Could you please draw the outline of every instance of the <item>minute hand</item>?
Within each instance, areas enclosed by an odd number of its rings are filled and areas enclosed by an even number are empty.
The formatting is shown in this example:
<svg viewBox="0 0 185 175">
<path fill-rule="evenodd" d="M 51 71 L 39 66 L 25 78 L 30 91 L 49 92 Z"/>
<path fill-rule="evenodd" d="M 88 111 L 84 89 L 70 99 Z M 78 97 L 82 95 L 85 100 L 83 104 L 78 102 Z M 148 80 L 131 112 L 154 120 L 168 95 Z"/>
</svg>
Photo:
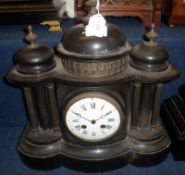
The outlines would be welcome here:
<svg viewBox="0 0 185 175">
<path fill-rule="evenodd" d="M 97 119 L 95 120 L 97 121 L 101 119 L 103 119 L 107 116 L 113 112 L 111 111 L 107 112 L 106 114 L 102 115 Z"/>
<path fill-rule="evenodd" d="M 90 122 L 92 121 L 90 120 L 89 119 L 84 117 L 80 114 L 72 111 L 76 116 Z"/>
</svg>

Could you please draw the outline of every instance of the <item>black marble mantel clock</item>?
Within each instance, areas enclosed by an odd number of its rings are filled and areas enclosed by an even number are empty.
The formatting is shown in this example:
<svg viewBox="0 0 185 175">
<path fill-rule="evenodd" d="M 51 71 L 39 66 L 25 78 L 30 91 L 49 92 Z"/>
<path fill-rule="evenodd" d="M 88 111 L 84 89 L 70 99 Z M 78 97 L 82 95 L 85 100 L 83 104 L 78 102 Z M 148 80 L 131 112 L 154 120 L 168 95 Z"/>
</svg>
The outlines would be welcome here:
<svg viewBox="0 0 185 175">
<path fill-rule="evenodd" d="M 168 51 L 154 40 L 157 36 L 153 26 L 146 36 L 148 40 L 140 44 L 133 46 L 130 45 L 125 36 L 117 26 L 111 24 L 107 24 L 108 32 L 108 37 L 88 37 L 84 36 L 84 24 L 78 24 L 71 28 L 64 34 L 62 42 L 58 44 L 56 53 L 49 47 L 45 45 L 39 45 L 34 42 L 37 38 L 29 25 L 28 32 L 25 38 L 27 45 L 16 53 L 14 59 L 16 65 L 7 75 L 8 81 L 22 88 L 28 113 L 28 123 L 18 145 L 19 152 L 28 157 L 45 159 L 59 155 L 81 161 L 99 162 L 119 158 L 128 163 L 153 161 L 156 157 L 159 161 L 170 145 L 170 139 L 159 119 L 160 97 L 161 89 L 163 84 L 168 81 L 176 78 L 179 74 L 178 70 L 168 62 Z"/>
</svg>

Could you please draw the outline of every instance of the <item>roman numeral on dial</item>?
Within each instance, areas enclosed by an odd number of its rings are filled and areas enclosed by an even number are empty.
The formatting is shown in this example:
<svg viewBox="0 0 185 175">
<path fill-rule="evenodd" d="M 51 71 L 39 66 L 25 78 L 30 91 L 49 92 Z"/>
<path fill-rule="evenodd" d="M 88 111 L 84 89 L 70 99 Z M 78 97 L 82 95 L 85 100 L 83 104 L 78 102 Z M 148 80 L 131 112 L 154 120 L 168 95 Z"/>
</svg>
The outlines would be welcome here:
<svg viewBox="0 0 185 175">
<path fill-rule="evenodd" d="M 87 111 L 87 108 L 83 105 L 80 107 L 85 111 Z"/>
<path fill-rule="evenodd" d="M 78 131 L 79 129 L 80 131 L 81 127 L 80 125 L 76 125 L 75 127 Z"/>
<path fill-rule="evenodd" d="M 79 119 L 74 119 L 73 122 L 79 122 Z"/>
<path fill-rule="evenodd" d="M 104 115 L 106 116 L 112 113 L 112 111 L 109 111 L 109 112 Z"/>
<path fill-rule="evenodd" d="M 110 118 L 109 117 L 108 122 L 113 122 L 114 120 L 114 118 Z"/>
<path fill-rule="evenodd" d="M 105 105 L 102 105 L 101 110 L 102 111 L 104 109 Z"/>
<path fill-rule="evenodd" d="M 91 109 L 95 109 L 96 105 L 95 103 L 90 103 Z"/>
<path fill-rule="evenodd" d="M 83 135 L 87 135 L 87 131 L 85 129 L 82 133 Z"/>
<path fill-rule="evenodd" d="M 113 127 L 110 125 L 106 125 L 106 127 L 104 128 L 110 129 Z"/>
</svg>

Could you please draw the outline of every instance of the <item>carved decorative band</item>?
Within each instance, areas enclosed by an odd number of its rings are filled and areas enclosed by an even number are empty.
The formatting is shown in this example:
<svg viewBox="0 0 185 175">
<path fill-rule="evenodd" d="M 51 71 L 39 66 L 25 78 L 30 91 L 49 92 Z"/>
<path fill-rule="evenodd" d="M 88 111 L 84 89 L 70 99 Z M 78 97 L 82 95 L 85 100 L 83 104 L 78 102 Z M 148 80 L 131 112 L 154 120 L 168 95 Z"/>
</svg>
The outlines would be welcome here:
<svg viewBox="0 0 185 175">
<path fill-rule="evenodd" d="M 67 59 L 63 59 L 63 61 L 62 61 L 65 68 L 65 70 L 74 75 L 76 75 L 86 77 L 103 77 L 112 75 L 117 74 L 121 72 L 125 69 L 125 63 L 126 58 L 124 57 L 120 58 L 122 59 L 112 60 L 114 61 L 99 62 L 95 62 L 91 63 L 87 62 L 80 62 L 72 60 Z"/>
</svg>

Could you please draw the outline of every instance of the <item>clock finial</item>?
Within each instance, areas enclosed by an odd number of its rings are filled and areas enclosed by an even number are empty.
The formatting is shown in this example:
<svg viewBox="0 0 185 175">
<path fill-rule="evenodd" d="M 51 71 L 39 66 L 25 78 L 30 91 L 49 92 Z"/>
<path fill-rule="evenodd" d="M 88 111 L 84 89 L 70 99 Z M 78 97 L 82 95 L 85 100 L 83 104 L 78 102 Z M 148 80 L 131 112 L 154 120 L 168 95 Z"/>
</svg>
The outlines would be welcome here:
<svg viewBox="0 0 185 175">
<path fill-rule="evenodd" d="M 38 37 L 37 34 L 34 33 L 32 29 L 32 25 L 28 25 L 27 29 L 27 33 L 24 39 L 25 39 L 26 42 L 30 44 L 29 45 L 33 46 L 34 44 L 35 46 L 35 41 L 36 41 Z"/>
<path fill-rule="evenodd" d="M 146 33 L 145 37 L 146 35 L 146 37 L 149 41 L 149 43 L 153 43 L 154 44 L 156 39 L 158 35 L 156 31 L 155 30 L 155 25 L 153 22 L 151 25 L 150 31 Z"/>
</svg>

